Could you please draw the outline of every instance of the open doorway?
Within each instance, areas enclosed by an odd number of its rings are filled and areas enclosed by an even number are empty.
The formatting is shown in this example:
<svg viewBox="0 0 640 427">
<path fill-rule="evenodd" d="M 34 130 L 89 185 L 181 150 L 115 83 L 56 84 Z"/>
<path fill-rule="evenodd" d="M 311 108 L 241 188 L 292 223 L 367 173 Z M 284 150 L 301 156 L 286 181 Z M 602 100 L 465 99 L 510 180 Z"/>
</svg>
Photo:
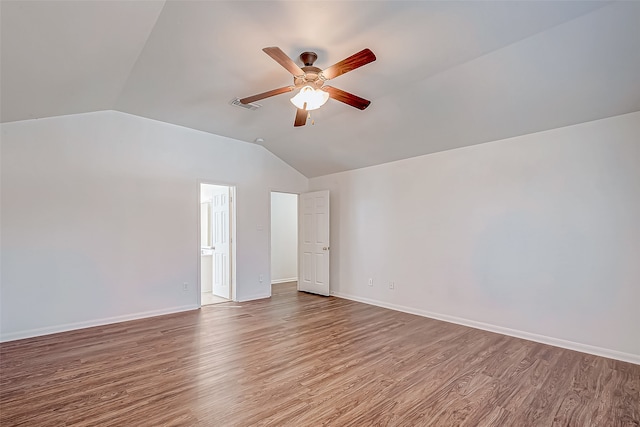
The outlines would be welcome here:
<svg viewBox="0 0 640 427">
<path fill-rule="evenodd" d="M 227 302 L 233 299 L 233 239 L 235 227 L 233 217 L 233 199 L 234 187 L 204 183 L 200 183 L 200 287 L 200 305 L 206 305 Z"/>
<path fill-rule="evenodd" d="M 271 247 L 271 295 L 288 287 L 297 288 L 298 272 L 298 194 L 271 191 L 271 223 L 270 227 Z"/>
</svg>

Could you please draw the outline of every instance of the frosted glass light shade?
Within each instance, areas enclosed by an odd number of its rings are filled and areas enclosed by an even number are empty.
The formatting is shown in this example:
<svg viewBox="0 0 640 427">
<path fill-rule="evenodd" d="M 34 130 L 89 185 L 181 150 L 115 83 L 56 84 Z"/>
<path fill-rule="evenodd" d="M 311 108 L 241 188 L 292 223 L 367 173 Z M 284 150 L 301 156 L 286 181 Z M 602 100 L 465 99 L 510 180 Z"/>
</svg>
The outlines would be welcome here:
<svg viewBox="0 0 640 427">
<path fill-rule="evenodd" d="M 317 109 L 326 103 L 329 98 L 329 93 L 318 89 L 314 89 L 310 86 L 305 86 L 290 100 L 297 108 L 302 109 L 309 111 Z"/>
</svg>

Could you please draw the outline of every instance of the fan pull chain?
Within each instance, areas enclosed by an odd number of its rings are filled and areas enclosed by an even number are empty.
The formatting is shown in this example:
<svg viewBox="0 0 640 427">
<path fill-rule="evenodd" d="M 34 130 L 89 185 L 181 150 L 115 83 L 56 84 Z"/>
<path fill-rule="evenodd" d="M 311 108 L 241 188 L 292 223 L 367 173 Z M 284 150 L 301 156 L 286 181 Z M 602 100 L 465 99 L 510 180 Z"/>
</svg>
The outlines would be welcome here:
<svg viewBox="0 0 640 427">
<path fill-rule="evenodd" d="M 314 125 L 315 125 L 315 121 L 312 119 L 311 114 L 309 111 L 308 114 L 307 119 L 310 120 L 311 120 L 311 124 Z"/>
</svg>

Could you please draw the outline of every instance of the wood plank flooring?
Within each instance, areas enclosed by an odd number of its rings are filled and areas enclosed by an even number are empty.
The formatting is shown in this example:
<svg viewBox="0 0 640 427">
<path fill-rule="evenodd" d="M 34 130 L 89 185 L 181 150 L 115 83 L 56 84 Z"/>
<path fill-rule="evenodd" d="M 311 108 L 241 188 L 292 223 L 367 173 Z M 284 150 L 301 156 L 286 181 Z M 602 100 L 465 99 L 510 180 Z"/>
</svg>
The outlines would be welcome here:
<svg viewBox="0 0 640 427">
<path fill-rule="evenodd" d="M 520 426 L 640 426 L 640 366 L 576 352 L 331 297 L 323 297 L 295 292 L 295 284 L 275 285 L 273 298 L 245 303 L 223 303 L 192 311 L 0 344 L 0 426 Z"/>
</svg>

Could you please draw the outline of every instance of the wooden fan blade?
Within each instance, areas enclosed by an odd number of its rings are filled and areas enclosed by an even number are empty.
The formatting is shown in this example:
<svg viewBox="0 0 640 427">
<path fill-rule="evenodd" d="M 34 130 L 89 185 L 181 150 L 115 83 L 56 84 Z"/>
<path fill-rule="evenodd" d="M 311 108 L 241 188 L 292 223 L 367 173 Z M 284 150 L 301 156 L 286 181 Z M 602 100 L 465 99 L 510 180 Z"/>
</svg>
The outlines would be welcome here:
<svg viewBox="0 0 640 427">
<path fill-rule="evenodd" d="M 296 115 L 294 123 L 294 127 L 304 126 L 306 123 L 308 115 L 307 111 L 303 109 L 297 109 Z"/>
<path fill-rule="evenodd" d="M 284 93 L 289 92 L 295 89 L 295 86 L 286 86 L 288 87 L 283 87 L 259 94 L 240 99 L 241 104 L 246 104 L 254 102 L 259 100 L 277 95 Z"/>
<path fill-rule="evenodd" d="M 325 69 L 320 73 L 325 80 L 333 79 L 334 78 L 365 65 L 376 60 L 376 58 L 372 51 L 367 48 Z"/>
<path fill-rule="evenodd" d="M 321 89 L 329 93 L 330 98 L 334 99 L 359 109 L 362 110 L 366 109 L 370 105 L 370 101 L 347 92 L 330 86 L 326 86 Z"/>
<path fill-rule="evenodd" d="M 301 76 L 306 73 L 289 57 L 278 47 L 267 47 L 262 50 L 291 73 L 294 76 Z"/>
</svg>

